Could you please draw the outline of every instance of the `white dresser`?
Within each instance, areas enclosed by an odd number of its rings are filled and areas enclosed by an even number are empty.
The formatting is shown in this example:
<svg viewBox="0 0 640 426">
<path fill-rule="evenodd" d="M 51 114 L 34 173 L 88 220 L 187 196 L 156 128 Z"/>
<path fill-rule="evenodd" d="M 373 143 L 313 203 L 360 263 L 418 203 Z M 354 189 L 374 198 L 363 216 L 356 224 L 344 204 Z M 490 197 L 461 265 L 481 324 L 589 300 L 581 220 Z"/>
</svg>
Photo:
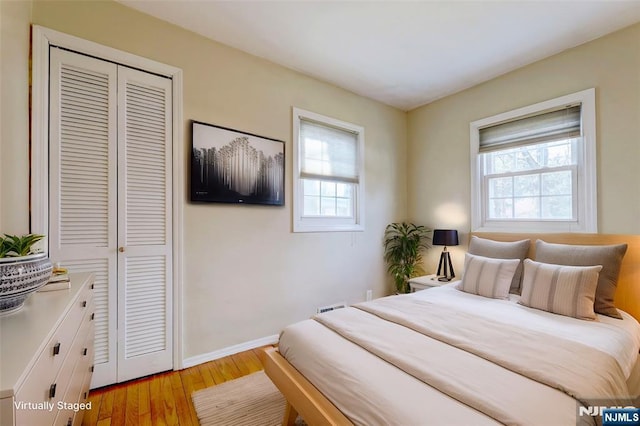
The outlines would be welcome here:
<svg viewBox="0 0 640 426">
<path fill-rule="evenodd" d="M 93 274 L 70 274 L 71 289 L 36 293 L 30 296 L 21 311 L 0 318 L 0 425 L 43 425 L 80 425 L 86 406 L 93 368 L 94 341 Z"/>
</svg>

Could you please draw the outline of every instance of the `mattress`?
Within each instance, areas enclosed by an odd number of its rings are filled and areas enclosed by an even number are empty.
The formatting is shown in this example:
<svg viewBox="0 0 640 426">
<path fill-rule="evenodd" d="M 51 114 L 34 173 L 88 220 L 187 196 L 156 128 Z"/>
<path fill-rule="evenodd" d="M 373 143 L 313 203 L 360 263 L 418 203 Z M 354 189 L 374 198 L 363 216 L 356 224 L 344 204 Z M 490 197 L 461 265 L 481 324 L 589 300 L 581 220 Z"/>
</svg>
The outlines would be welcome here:
<svg viewBox="0 0 640 426">
<path fill-rule="evenodd" d="M 288 326 L 280 336 L 279 352 L 355 424 L 370 425 L 418 425 L 422 424 L 479 425 L 501 423 L 492 412 L 484 412 L 476 406 L 449 394 L 441 392 L 438 387 L 425 382 L 410 372 L 404 371 L 375 353 L 356 344 L 315 320 L 308 320 Z M 463 385 L 470 376 L 484 384 L 478 391 L 496 403 L 518 412 L 523 424 L 593 424 L 594 420 L 587 416 L 578 416 L 580 403 L 566 392 L 523 376 L 491 361 L 427 336 L 406 334 L 417 332 L 381 319 L 381 328 L 389 329 L 389 334 L 407 336 L 406 340 L 416 339 L 416 346 L 403 347 L 402 351 L 423 361 L 426 369 L 437 369 L 455 385 Z M 547 333 L 562 339 L 578 343 L 610 355 L 620 367 L 631 393 L 637 392 L 639 385 L 638 351 L 640 347 L 640 325 L 629 315 L 623 312 L 623 321 L 599 315 L 596 321 L 579 320 L 525 307 L 516 303 L 517 295 L 508 300 L 490 299 L 464 293 L 448 285 L 400 297 L 427 301 L 444 308 L 453 315 L 457 312 L 468 311 L 491 320 L 510 324 L 532 333 Z M 576 353 L 576 363 L 580 362 L 582 354 Z M 336 312 L 321 315 L 345 315 Z"/>
</svg>

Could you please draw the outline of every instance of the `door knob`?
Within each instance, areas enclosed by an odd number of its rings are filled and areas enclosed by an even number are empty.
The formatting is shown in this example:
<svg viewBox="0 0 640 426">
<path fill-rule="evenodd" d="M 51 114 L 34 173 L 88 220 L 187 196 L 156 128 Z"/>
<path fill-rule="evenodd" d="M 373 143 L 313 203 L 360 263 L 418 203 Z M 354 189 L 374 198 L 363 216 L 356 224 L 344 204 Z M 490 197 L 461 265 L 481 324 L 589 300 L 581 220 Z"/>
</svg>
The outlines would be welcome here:
<svg viewBox="0 0 640 426">
<path fill-rule="evenodd" d="M 118 251 L 121 253 L 123 253 L 125 251 L 124 247 L 119 247 Z"/>
</svg>

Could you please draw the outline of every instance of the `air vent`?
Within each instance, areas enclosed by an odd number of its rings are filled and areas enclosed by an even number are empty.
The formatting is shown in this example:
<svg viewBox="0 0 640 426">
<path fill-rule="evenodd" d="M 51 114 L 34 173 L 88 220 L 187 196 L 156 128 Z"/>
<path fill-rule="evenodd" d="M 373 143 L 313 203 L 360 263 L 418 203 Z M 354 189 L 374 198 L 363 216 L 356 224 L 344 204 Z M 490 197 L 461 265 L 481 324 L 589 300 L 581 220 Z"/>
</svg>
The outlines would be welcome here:
<svg viewBox="0 0 640 426">
<path fill-rule="evenodd" d="M 335 309 L 339 309 L 347 307 L 345 302 L 340 302 L 342 303 L 337 303 L 335 304 L 317 308 L 317 314 L 319 314 L 335 310 Z"/>
</svg>

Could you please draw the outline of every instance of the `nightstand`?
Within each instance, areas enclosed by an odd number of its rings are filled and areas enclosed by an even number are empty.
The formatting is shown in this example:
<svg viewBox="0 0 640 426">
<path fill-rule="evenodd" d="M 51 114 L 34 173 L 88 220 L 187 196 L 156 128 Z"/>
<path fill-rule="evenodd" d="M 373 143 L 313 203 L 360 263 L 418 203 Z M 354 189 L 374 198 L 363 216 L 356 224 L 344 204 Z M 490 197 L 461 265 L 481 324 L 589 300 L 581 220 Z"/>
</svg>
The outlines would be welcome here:
<svg viewBox="0 0 640 426">
<path fill-rule="evenodd" d="M 411 278 L 409 281 L 410 291 L 413 292 L 431 288 L 440 286 L 446 284 L 450 282 L 444 281 L 438 281 L 438 277 L 435 273 L 430 275 L 428 275 Z"/>
</svg>

